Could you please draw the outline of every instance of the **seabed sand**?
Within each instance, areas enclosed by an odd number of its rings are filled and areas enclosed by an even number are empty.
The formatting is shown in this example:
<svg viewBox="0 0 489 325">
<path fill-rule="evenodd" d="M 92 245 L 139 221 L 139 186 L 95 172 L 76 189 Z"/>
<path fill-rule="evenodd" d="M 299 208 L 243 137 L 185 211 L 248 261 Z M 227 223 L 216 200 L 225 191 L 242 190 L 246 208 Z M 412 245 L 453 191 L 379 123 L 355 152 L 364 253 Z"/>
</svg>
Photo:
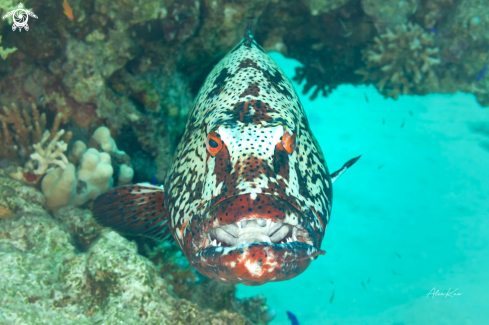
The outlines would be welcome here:
<svg viewBox="0 0 489 325">
<path fill-rule="evenodd" d="M 272 324 L 290 324 L 285 312 L 289 310 L 296 315 L 301 325 L 306 324 L 483 324 L 489 321 L 489 230 L 489 153 L 479 145 L 489 138 L 470 132 L 469 123 L 481 121 L 489 122 L 489 108 L 481 108 L 471 94 L 414 96 L 400 96 L 399 100 L 385 99 L 372 87 L 357 87 L 342 85 L 327 98 L 320 97 L 311 103 L 307 96 L 300 95 L 311 127 L 321 146 L 331 172 L 341 167 L 346 160 L 361 154 L 362 158 L 335 183 L 332 216 L 322 247 L 328 254 L 315 260 L 306 272 L 292 280 L 255 287 L 239 286 L 238 295 L 242 297 L 265 293 L 269 303 L 278 314 Z M 273 57 L 291 79 L 298 62 L 273 52 Z M 449 290 L 462 295 L 450 297 L 427 295 L 434 288 L 444 293 Z M 302 88 L 295 83 L 296 91 Z M 334 290 L 334 300 L 330 302 Z"/>
</svg>

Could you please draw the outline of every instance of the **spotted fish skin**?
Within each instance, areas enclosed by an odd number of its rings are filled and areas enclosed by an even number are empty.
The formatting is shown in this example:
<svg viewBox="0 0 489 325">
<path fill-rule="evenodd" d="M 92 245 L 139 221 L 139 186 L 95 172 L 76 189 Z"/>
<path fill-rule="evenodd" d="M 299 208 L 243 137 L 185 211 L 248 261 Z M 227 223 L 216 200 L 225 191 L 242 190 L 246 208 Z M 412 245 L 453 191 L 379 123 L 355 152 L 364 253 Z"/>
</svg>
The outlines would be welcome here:
<svg viewBox="0 0 489 325">
<path fill-rule="evenodd" d="M 332 203 L 332 180 L 320 148 L 310 129 L 305 112 L 289 79 L 249 33 L 210 73 L 195 100 L 184 134 L 178 147 L 164 185 L 164 211 L 152 200 L 163 195 L 160 189 L 155 189 L 152 197 L 150 188 L 134 186 L 114 190 L 94 204 L 94 215 L 102 224 L 114 227 L 121 231 L 136 224 L 138 230 L 130 233 L 150 234 L 160 240 L 166 233 L 162 227 L 167 224 L 174 238 L 192 265 L 201 273 L 218 281 L 251 285 L 258 285 L 273 281 L 287 280 L 303 272 L 317 256 L 325 254 L 320 248 L 330 218 Z M 127 207 L 116 209 L 112 199 L 114 195 L 122 195 L 123 199 L 117 202 Z M 123 210 L 124 220 L 117 216 Z M 208 139 L 213 134 L 216 142 Z M 289 144 L 285 139 L 296 139 Z"/>
</svg>

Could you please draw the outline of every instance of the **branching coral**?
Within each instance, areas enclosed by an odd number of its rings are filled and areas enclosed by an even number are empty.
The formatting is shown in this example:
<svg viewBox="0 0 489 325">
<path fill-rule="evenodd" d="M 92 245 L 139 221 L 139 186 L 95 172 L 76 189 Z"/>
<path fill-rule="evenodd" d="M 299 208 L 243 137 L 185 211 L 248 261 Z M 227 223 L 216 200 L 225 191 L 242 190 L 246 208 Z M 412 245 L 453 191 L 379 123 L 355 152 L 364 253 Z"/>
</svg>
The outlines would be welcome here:
<svg viewBox="0 0 489 325">
<path fill-rule="evenodd" d="M 50 137 L 49 131 L 45 131 L 41 140 L 39 143 L 33 145 L 36 152 L 30 155 L 31 161 L 27 164 L 31 165 L 33 160 L 38 162 L 37 169 L 34 170 L 34 174 L 39 175 L 43 175 L 47 172 L 50 165 L 56 165 L 64 169 L 68 163 L 68 160 L 64 153 L 67 149 L 68 144 L 59 139 L 64 135 L 65 131 L 61 129 L 54 137 L 49 144 L 45 148 L 44 146 Z"/>
<path fill-rule="evenodd" d="M 67 143 L 70 141 L 72 134 L 63 130 L 58 131 L 62 117 L 60 113 L 55 117 L 51 130 L 45 130 L 46 124 L 46 118 L 45 114 L 40 115 L 36 105 L 32 103 L 30 115 L 26 110 L 19 110 L 14 103 L 10 109 L 3 107 L 4 115 L 0 115 L 0 120 L 2 127 L 3 134 L 0 133 L 0 142 L 4 144 L 0 148 L 0 158 L 6 158 L 13 162 L 9 175 L 14 179 L 31 182 L 37 182 L 54 164 L 64 168 L 68 162 L 63 152 L 67 150 Z M 24 168 L 18 166 L 22 165 L 27 161 Z"/>
<path fill-rule="evenodd" d="M 363 53 L 362 59 L 366 64 L 366 69 L 360 69 L 355 72 L 365 77 L 362 82 L 369 81 L 376 82 L 376 86 L 380 92 L 389 97 L 397 98 L 399 94 L 407 94 L 412 93 L 414 87 L 426 79 L 436 77 L 432 67 L 440 63 L 439 54 L 439 49 L 435 47 L 433 38 L 419 26 L 408 23 L 409 24 L 396 27 L 394 32 L 387 28 L 387 32 L 379 37 L 375 37 L 375 43 L 361 53 Z"/>
<path fill-rule="evenodd" d="M 45 114 L 40 115 L 36 105 L 32 103 L 32 116 L 25 110 L 20 111 L 15 104 L 12 104 L 10 109 L 3 107 L 4 115 L 0 114 L 0 122 L 2 123 L 3 135 L 0 133 L 0 140 L 3 144 L 0 148 L 0 158 L 17 158 L 26 159 L 33 151 L 33 144 L 38 143 L 40 140 L 46 125 L 46 119 Z M 53 128 L 55 134 L 57 132 L 57 128 Z M 54 124 L 59 126 L 59 121 Z"/>
<path fill-rule="evenodd" d="M 344 83 L 358 81 L 359 77 L 355 75 L 352 63 L 336 64 L 323 62 L 329 59 L 335 63 L 336 59 L 329 55 L 325 55 L 318 59 L 306 63 L 304 66 L 295 68 L 295 75 L 292 79 L 300 84 L 305 80 L 302 92 L 305 96 L 311 89 L 315 88 L 310 97 L 311 100 L 315 100 L 321 91 L 323 97 L 327 97 L 335 88 Z M 353 55 L 347 59 L 345 55 L 345 61 L 360 61 L 355 59 L 355 57 L 360 55 Z"/>
</svg>

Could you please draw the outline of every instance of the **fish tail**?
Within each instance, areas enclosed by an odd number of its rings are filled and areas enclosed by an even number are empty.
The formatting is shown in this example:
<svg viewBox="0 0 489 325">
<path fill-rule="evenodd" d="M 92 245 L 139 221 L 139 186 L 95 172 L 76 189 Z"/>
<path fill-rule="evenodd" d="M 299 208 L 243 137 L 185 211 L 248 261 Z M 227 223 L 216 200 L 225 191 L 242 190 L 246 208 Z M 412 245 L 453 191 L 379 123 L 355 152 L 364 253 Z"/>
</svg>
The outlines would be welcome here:
<svg viewBox="0 0 489 325">
<path fill-rule="evenodd" d="M 164 193 L 161 188 L 153 186 L 131 185 L 126 185 L 115 188 L 97 197 L 93 202 L 92 211 L 93 216 L 97 222 L 103 226 L 109 227 L 119 232 L 130 235 L 150 237 L 159 240 L 168 239 L 170 234 L 167 219 L 167 212 L 165 208 Z"/>
</svg>

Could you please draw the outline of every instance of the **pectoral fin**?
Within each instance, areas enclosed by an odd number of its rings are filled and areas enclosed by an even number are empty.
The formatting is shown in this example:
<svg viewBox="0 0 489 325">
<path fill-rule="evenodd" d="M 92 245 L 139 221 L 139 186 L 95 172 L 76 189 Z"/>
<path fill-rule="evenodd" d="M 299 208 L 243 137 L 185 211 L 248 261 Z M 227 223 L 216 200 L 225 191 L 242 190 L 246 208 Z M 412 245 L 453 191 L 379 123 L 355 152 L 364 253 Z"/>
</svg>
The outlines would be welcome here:
<svg viewBox="0 0 489 325">
<path fill-rule="evenodd" d="M 342 174 L 350 167 L 355 163 L 356 163 L 361 156 L 359 156 L 349 160 L 338 170 L 334 172 L 330 175 L 331 179 L 331 182 L 334 183 L 338 177 Z"/>
<path fill-rule="evenodd" d="M 164 193 L 161 188 L 154 186 L 130 185 L 125 185 L 113 189 L 101 195 L 95 199 L 92 208 L 92 213 L 97 222 L 103 226 L 109 227 L 119 232 L 130 235 L 150 237 L 159 240 L 169 239 L 170 235 L 167 220 L 167 211 L 164 205 Z"/>
</svg>

